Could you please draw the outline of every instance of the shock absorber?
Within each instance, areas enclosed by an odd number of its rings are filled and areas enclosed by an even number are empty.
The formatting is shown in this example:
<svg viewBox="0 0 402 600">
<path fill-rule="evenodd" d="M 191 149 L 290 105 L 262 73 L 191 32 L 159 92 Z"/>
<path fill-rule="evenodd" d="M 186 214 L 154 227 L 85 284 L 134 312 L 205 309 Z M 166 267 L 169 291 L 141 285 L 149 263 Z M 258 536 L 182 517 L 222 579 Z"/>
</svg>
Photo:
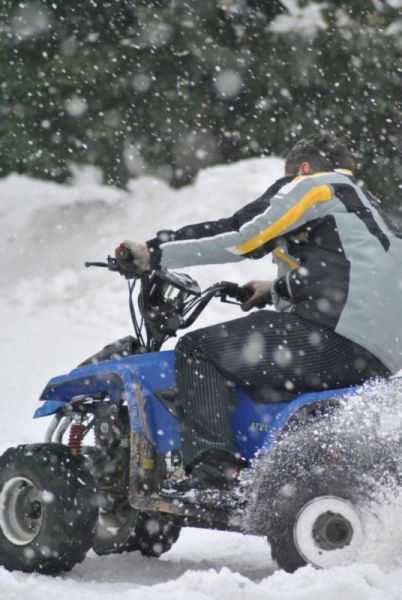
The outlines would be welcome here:
<svg viewBox="0 0 402 600">
<path fill-rule="evenodd" d="M 82 450 L 82 444 L 84 437 L 84 426 L 81 421 L 81 416 L 76 416 L 73 422 L 70 427 L 69 434 L 68 446 L 73 454 L 81 454 Z"/>
</svg>

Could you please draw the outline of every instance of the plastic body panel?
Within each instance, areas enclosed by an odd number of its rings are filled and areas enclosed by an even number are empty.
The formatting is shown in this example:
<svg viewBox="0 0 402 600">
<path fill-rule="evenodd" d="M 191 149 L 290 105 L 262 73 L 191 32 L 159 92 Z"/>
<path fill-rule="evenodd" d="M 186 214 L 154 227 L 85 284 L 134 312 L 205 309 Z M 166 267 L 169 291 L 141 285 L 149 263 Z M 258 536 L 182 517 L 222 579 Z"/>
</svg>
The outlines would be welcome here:
<svg viewBox="0 0 402 600">
<path fill-rule="evenodd" d="M 77 396 L 100 396 L 117 403 L 127 401 L 129 412 L 131 431 L 143 434 L 155 444 L 158 451 L 163 454 L 181 447 L 180 432 L 178 422 L 155 396 L 153 390 L 172 386 L 175 382 L 174 369 L 174 351 L 162 351 L 157 353 L 139 354 L 116 360 L 109 360 L 76 368 L 68 374 L 52 378 L 39 399 L 45 402 L 35 411 L 34 418 L 46 416 L 55 413 Z M 353 390 L 343 389 L 303 394 L 289 402 L 263 404 L 254 402 L 243 390 L 238 389 L 234 391 L 234 405 L 230 407 L 233 430 L 233 441 L 243 458 L 250 459 L 261 449 L 268 449 L 293 414 L 304 406 L 318 402 L 326 402 L 335 397 L 344 396 Z"/>
</svg>

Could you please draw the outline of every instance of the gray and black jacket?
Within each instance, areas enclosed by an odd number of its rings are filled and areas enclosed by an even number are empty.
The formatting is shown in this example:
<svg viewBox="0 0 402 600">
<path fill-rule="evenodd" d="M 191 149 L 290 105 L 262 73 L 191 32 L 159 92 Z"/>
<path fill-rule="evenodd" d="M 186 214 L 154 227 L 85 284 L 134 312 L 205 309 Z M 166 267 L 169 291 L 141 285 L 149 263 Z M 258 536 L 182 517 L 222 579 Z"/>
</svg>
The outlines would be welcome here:
<svg viewBox="0 0 402 600">
<path fill-rule="evenodd" d="M 356 183 L 351 172 L 339 169 L 335 171 L 303 176 L 281 178 L 260 197 L 237 212 L 229 218 L 187 226 L 176 231 L 163 231 L 147 243 L 151 249 L 151 268 L 177 268 L 194 265 L 221 263 L 260 258 L 272 252 L 279 268 L 274 288 L 277 309 L 291 311 L 305 318 L 326 326 L 370 351 L 394 373 L 402 367 L 402 241 L 392 233 L 375 207 L 375 198 Z"/>
</svg>

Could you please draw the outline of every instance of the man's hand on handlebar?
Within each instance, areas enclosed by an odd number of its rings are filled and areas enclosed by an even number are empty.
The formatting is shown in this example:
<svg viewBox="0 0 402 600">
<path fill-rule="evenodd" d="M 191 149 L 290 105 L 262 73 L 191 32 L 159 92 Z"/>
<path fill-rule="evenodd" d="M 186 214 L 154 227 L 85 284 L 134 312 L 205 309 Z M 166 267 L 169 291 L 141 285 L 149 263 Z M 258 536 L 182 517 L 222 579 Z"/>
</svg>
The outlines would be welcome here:
<svg viewBox="0 0 402 600">
<path fill-rule="evenodd" d="M 115 260 L 119 271 L 127 278 L 135 278 L 150 270 L 150 251 L 146 244 L 125 240 L 115 249 Z M 236 284 L 229 284 L 225 281 L 226 286 L 224 290 L 226 295 L 236 298 L 241 303 L 241 307 L 244 312 L 247 312 L 253 308 L 262 308 L 268 304 L 272 304 L 272 298 L 271 293 L 273 285 L 271 281 L 253 280 L 240 287 Z"/>
<path fill-rule="evenodd" d="M 129 241 L 124 241 L 115 249 L 115 257 L 117 265 L 123 274 L 127 277 L 137 277 L 150 269 L 150 253 L 147 245 L 146 244 Z"/>
<path fill-rule="evenodd" d="M 273 282 L 269 281 L 253 280 L 242 286 L 242 289 L 248 291 L 251 295 L 247 300 L 242 303 L 241 307 L 244 312 L 248 312 L 250 310 L 255 307 L 262 308 L 268 304 L 272 303 L 271 291 L 272 291 Z"/>
</svg>

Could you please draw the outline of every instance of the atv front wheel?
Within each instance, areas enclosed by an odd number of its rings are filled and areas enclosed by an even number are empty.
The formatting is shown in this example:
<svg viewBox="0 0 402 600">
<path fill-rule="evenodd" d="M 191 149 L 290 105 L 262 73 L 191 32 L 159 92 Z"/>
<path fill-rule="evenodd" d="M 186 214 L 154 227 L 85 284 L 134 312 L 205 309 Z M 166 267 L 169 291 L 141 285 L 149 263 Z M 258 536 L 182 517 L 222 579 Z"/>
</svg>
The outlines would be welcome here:
<svg viewBox="0 0 402 600">
<path fill-rule="evenodd" d="M 72 454 L 65 446 L 57 444 L 37 444 L 10 448 L 0 458 L 0 564 L 10 571 L 16 570 L 54 575 L 70 570 L 74 565 L 82 561 L 92 544 L 94 527 L 97 515 L 97 508 L 95 504 L 95 488 L 92 478 L 83 467 L 80 459 Z"/>
<path fill-rule="evenodd" d="M 179 537 L 180 527 L 161 517 L 157 518 L 146 513 L 135 510 L 128 506 L 118 508 L 117 512 L 100 512 L 95 531 L 93 549 L 99 555 L 103 555 L 127 552 L 138 551 L 145 556 L 153 556 L 157 557 L 168 551 Z"/>
</svg>

